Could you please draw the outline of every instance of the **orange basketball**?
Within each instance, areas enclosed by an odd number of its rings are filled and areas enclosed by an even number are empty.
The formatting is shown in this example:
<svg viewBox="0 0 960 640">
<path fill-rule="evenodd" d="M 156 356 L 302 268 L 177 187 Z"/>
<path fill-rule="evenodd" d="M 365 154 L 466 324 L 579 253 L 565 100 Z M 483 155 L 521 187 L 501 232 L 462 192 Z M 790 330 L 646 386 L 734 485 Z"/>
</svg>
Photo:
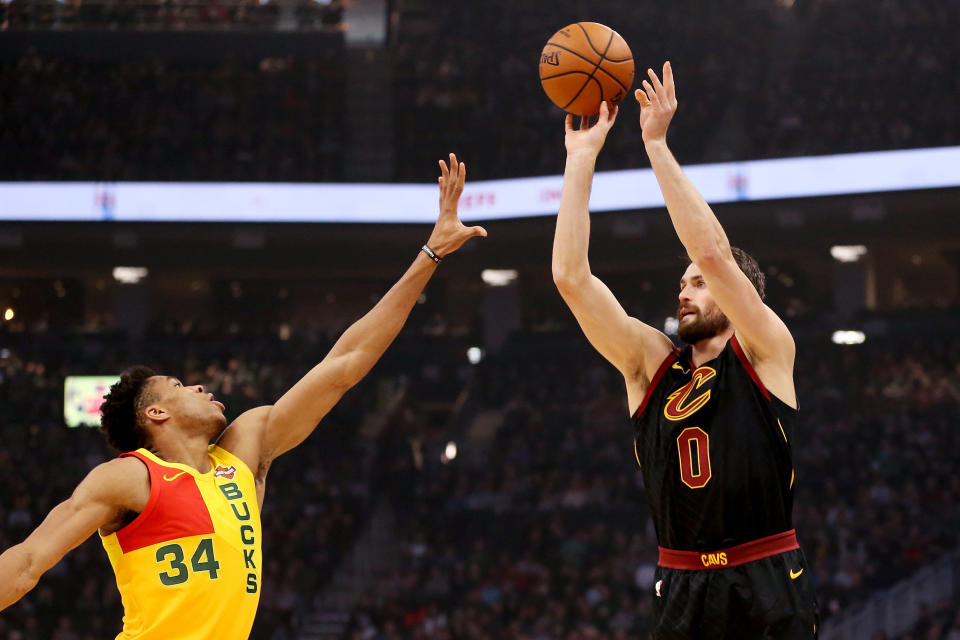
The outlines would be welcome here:
<svg viewBox="0 0 960 640">
<path fill-rule="evenodd" d="M 588 116 L 597 114 L 603 101 L 618 103 L 626 96 L 632 85 L 634 74 L 634 62 L 628 45 L 620 35 L 605 25 L 591 22 L 578 22 L 561 29 L 551 37 L 542 52 L 539 69 L 541 83 L 549 98 L 562 109 L 575 115 Z"/>
</svg>

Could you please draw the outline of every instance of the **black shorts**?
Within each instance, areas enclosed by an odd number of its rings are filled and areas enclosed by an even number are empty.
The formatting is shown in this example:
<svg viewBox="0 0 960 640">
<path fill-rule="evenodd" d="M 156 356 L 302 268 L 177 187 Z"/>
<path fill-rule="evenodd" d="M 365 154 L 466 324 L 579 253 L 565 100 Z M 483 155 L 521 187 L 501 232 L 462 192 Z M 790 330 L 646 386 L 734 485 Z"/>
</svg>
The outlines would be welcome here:
<svg viewBox="0 0 960 640">
<path fill-rule="evenodd" d="M 812 588 L 810 572 L 801 549 L 795 549 L 740 565 L 721 569 L 697 570 L 672 569 L 658 566 L 656 570 L 652 633 L 653 640 L 811 640 L 817 638 L 819 619 L 816 599 Z"/>
</svg>

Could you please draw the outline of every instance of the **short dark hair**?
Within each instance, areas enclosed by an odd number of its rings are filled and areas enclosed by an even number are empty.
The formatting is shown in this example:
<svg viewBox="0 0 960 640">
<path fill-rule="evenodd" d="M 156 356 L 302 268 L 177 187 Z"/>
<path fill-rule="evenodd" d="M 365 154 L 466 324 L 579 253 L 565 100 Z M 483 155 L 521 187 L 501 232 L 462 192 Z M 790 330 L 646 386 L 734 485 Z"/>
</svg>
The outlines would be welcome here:
<svg viewBox="0 0 960 640">
<path fill-rule="evenodd" d="M 112 385 L 101 406 L 101 430 L 111 446 L 122 452 L 126 452 L 149 446 L 149 435 L 142 414 L 143 409 L 154 401 L 156 395 L 149 390 L 148 380 L 158 374 L 150 368 L 140 364 L 129 368 L 122 373 L 119 381 Z"/>
<path fill-rule="evenodd" d="M 745 274 L 759 294 L 761 300 L 765 299 L 765 288 L 766 278 L 757 261 L 751 255 L 739 248 L 735 247 L 731 247 L 732 254 L 741 271 Z"/>
<path fill-rule="evenodd" d="M 735 261 L 741 270 L 752 284 L 760 296 L 761 300 L 765 299 L 766 294 L 765 289 L 766 278 L 758 263 L 752 256 L 742 249 L 735 247 L 731 247 L 731 251 Z M 684 256 L 688 264 L 693 262 L 689 256 Z"/>
</svg>

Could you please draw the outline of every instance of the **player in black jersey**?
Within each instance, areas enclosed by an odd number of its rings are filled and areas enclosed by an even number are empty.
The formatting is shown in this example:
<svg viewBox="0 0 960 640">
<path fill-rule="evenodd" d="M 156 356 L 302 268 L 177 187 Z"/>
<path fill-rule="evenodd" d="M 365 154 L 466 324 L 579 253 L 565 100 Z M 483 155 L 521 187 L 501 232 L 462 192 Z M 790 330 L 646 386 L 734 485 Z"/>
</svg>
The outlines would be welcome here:
<svg viewBox="0 0 960 640">
<path fill-rule="evenodd" d="M 686 176 L 666 145 L 667 128 L 677 108 L 672 70 L 668 62 L 663 67 L 663 84 L 653 70 L 636 92 L 644 143 L 675 229 L 691 260 L 681 279 L 678 304 L 679 337 L 689 346 L 679 350 L 665 334 L 626 314 L 609 289 L 591 273 L 588 260 L 589 224 L 588 202 L 596 158 L 618 113 L 604 104 L 594 126 L 584 119 L 577 131 L 570 115 L 566 121 L 567 158 L 553 253 L 553 271 L 556 284 L 592 345 L 624 375 L 635 432 L 635 453 L 641 467 L 661 550 L 655 581 L 653 635 L 656 640 L 804 640 L 817 637 L 817 610 L 807 565 L 792 528 L 793 472 L 791 447 L 798 409 L 793 380 L 795 344 L 784 322 L 764 303 L 764 277 L 753 258 L 732 247 L 713 212 Z"/>
</svg>

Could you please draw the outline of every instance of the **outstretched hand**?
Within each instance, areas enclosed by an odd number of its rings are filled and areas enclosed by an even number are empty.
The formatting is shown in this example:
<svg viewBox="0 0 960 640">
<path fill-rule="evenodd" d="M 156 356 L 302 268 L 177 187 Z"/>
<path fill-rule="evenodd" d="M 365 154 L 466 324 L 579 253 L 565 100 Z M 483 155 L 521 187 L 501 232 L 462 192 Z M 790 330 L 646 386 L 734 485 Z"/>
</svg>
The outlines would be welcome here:
<svg viewBox="0 0 960 640">
<path fill-rule="evenodd" d="M 565 144 L 568 155 L 583 153 L 598 155 L 604 144 L 607 135 L 614 123 L 618 113 L 618 106 L 613 106 L 612 111 L 608 102 L 604 101 L 601 104 L 596 123 L 590 124 L 590 117 L 586 116 L 581 117 L 579 130 L 574 128 L 574 116 L 568 113 L 565 119 Z"/>
<path fill-rule="evenodd" d="M 440 191 L 439 205 L 440 210 L 438 219 L 427 243 L 430 248 L 442 257 L 457 250 L 471 237 L 478 236 L 486 237 L 488 232 L 481 226 L 466 227 L 458 218 L 458 202 L 464 188 L 466 172 L 465 163 L 458 162 L 454 153 L 449 153 L 449 167 L 445 160 L 439 160 L 441 175 L 438 180 Z"/>
<path fill-rule="evenodd" d="M 638 88 L 635 92 L 635 97 L 641 108 L 639 120 L 642 128 L 642 135 L 644 142 L 658 141 L 665 140 L 668 127 L 677 109 L 677 103 L 672 68 L 668 60 L 663 66 L 663 83 L 652 69 L 648 69 L 648 75 L 650 79 L 642 82 L 643 89 Z"/>
</svg>

